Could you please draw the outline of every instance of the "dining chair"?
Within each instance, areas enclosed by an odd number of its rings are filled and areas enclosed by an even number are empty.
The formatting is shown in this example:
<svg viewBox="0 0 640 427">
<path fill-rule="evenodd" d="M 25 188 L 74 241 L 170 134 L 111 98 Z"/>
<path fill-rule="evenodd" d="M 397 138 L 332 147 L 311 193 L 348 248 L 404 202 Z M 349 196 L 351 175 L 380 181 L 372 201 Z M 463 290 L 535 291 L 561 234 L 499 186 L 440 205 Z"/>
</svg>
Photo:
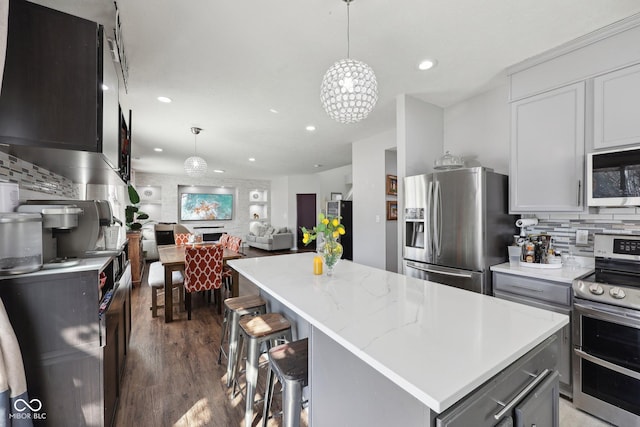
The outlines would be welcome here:
<svg viewBox="0 0 640 427">
<path fill-rule="evenodd" d="M 229 236 L 230 238 L 229 234 L 225 233 L 223 233 L 220 237 L 218 244 L 222 245 L 223 247 L 228 248 Z"/>
<path fill-rule="evenodd" d="M 224 279 L 226 291 L 230 293 L 234 270 L 226 264 L 223 266 L 223 270 L 222 275 Z M 229 236 L 226 242 L 226 248 L 238 252 L 242 241 L 240 237 L 226 235 Z"/>
<path fill-rule="evenodd" d="M 157 246 L 166 245 L 173 245 L 175 244 L 173 224 L 155 224 L 154 229 L 154 233 Z"/>
<path fill-rule="evenodd" d="M 191 233 L 174 233 L 175 243 L 175 244 L 179 246 L 183 246 L 188 243 L 192 235 Z"/>
<path fill-rule="evenodd" d="M 177 233 L 191 233 L 191 231 L 185 226 L 181 224 L 174 224 L 173 227 L 174 234 Z"/>
<path fill-rule="evenodd" d="M 235 252 L 238 252 L 241 246 L 242 240 L 240 237 L 234 236 L 230 236 L 228 239 L 228 244 L 227 248 Z"/>
<path fill-rule="evenodd" d="M 223 248 L 219 245 L 211 245 L 213 246 L 193 247 L 185 247 L 185 254 L 184 284 L 185 294 L 185 298 L 188 320 L 191 320 L 191 294 L 194 292 L 214 290 L 216 296 L 219 312 L 222 312 L 220 289 L 222 285 L 223 255 Z"/>
</svg>

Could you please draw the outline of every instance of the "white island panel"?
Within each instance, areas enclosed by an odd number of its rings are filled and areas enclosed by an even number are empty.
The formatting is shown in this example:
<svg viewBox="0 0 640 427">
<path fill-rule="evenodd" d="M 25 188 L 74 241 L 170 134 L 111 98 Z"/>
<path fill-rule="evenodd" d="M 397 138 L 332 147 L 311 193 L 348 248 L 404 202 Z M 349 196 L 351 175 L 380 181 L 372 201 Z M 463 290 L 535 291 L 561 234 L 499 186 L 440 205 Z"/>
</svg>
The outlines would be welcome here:
<svg viewBox="0 0 640 427">
<path fill-rule="evenodd" d="M 231 266 L 298 315 L 437 413 L 444 411 L 474 389 L 492 377 L 568 323 L 567 316 L 443 285 L 417 279 L 342 260 L 335 269 L 334 276 L 313 276 L 312 269 L 313 252 L 298 254 L 234 260 L 228 262 Z"/>
</svg>

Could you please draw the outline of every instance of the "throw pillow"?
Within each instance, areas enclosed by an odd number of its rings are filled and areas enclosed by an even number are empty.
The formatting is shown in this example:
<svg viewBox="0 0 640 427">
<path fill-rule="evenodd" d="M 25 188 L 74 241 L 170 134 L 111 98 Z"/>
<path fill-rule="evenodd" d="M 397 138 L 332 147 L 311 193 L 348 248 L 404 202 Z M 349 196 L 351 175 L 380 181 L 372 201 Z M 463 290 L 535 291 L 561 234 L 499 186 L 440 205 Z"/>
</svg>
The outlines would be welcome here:
<svg viewBox="0 0 640 427">
<path fill-rule="evenodd" d="M 267 229 L 265 225 L 261 224 L 260 223 L 257 235 L 259 237 L 264 237 L 265 235 L 266 229 Z"/>
<path fill-rule="evenodd" d="M 266 227 L 265 236 L 272 236 L 275 232 L 276 231 L 274 227 L 270 226 Z"/>
<path fill-rule="evenodd" d="M 258 236 L 261 227 L 261 223 L 259 222 L 252 222 L 250 225 L 250 234 Z"/>
<path fill-rule="evenodd" d="M 289 233 L 288 232 L 288 231 L 287 227 L 283 227 L 281 228 L 276 232 L 279 234 Z"/>
</svg>

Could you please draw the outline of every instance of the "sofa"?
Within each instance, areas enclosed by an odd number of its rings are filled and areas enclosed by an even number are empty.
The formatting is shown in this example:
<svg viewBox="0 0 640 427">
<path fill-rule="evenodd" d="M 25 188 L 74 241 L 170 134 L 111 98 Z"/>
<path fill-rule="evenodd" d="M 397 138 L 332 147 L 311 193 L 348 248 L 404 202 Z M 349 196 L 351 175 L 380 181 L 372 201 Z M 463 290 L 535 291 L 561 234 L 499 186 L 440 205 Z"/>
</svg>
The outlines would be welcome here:
<svg viewBox="0 0 640 427">
<path fill-rule="evenodd" d="M 294 245 L 294 234 L 285 227 L 277 228 L 267 223 L 253 222 L 250 226 L 249 234 L 244 238 L 248 246 L 269 251 L 291 249 Z"/>
</svg>

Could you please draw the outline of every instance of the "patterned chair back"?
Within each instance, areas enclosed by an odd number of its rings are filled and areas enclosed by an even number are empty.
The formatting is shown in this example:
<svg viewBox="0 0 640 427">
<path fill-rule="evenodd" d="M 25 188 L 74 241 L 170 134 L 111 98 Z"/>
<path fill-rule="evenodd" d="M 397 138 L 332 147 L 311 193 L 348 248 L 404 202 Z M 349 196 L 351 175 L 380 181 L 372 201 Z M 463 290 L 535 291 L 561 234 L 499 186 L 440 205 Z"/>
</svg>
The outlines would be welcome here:
<svg viewBox="0 0 640 427">
<path fill-rule="evenodd" d="M 213 246 L 193 247 L 186 247 L 185 254 L 184 287 L 186 292 L 196 292 L 205 290 L 218 289 L 222 286 L 223 254 L 223 248 L 219 245 L 211 245 Z"/>
<path fill-rule="evenodd" d="M 175 244 L 179 246 L 183 246 L 189 242 L 189 238 L 193 235 L 190 233 L 175 233 L 174 236 L 175 240 Z"/>
<path fill-rule="evenodd" d="M 219 240 L 219 244 L 226 248 L 228 248 L 229 236 L 230 238 L 229 234 L 225 233 L 223 233 L 220 238 Z"/>
<path fill-rule="evenodd" d="M 233 251 L 238 252 L 240 248 L 242 241 L 243 240 L 239 237 L 235 236 L 230 236 L 227 248 Z"/>
</svg>

